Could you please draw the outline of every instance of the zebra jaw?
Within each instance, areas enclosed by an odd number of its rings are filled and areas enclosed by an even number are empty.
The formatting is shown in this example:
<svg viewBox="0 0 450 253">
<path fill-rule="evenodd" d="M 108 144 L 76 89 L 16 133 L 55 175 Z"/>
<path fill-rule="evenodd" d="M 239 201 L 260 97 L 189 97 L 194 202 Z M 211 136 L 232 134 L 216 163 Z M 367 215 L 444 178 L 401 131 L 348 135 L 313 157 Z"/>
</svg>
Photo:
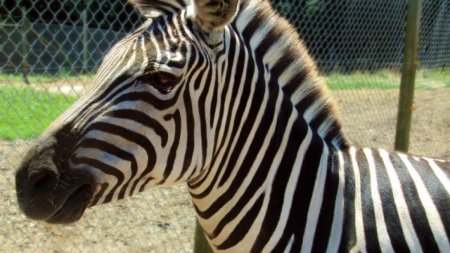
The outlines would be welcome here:
<svg viewBox="0 0 450 253">
<path fill-rule="evenodd" d="M 65 224 L 74 222 L 80 219 L 87 207 L 91 204 L 96 186 L 94 176 L 88 172 L 87 168 L 69 168 L 68 162 L 55 161 L 55 157 L 60 157 L 62 151 L 66 151 L 66 149 L 58 148 L 58 144 L 55 137 L 47 137 L 43 142 L 39 142 L 29 150 L 19 168 L 16 172 L 16 184 L 18 203 L 21 210 L 27 217 L 36 220 L 42 220 L 50 223 Z M 64 154 L 62 157 L 68 157 Z"/>
</svg>

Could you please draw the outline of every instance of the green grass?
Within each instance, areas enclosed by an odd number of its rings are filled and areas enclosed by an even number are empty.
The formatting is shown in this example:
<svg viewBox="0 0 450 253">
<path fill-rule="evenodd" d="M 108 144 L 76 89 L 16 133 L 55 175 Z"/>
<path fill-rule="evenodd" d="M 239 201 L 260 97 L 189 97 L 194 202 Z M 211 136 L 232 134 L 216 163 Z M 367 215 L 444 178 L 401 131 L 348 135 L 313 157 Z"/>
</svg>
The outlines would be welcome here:
<svg viewBox="0 0 450 253">
<path fill-rule="evenodd" d="M 419 70 L 417 74 L 417 82 L 419 83 L 423 83 L 427 82 L 432 86 L 434 85 L 439 87 L 441 86 L 445 86 L 446 88 L 450 88 L 450 69 L 448 70 L 437 70 L 433 71 L 425 70 Z"/>
<path fill-rule="evenodd" d="M 371 89 L 397 89 L 400 87 L 401 73 L 387 70 L 383 70 L 373 73 L 357 72 L 349 74 L 334 73 L 325 77 L 326 83 L 330 89 L 335 90 Z M 416 89 L 422 90 L 426 90 L 440 88 L 450 88 L 450 70 L 436 70 L 422 69 L 417 72 L 416 79 Z"/>
<path fill-rule="evenodd" d="M 358 72 L 350 74 L 346 74 L 334 73 L 325 77 L 326 79 L 326 83 L 330 89 L 335 90 L 342 90 L 365 89 L 394 89 L 399 87 L 399 83 L 400 79 L 396 74 L 392 74 L 387 71 L 382 71 L 374 73 L 369 74 L 369 73 Z"/>
<path fill-rule="evenodd" d="M 31 88 L 6 86 L 0 86 L 0 139 L 6 140 L 25 139 L 30 139 L 35 138 L 59 115 L 77 99 L 73 97 L 68 97 L 43 91 L 38 91 Z"/>
</svg>

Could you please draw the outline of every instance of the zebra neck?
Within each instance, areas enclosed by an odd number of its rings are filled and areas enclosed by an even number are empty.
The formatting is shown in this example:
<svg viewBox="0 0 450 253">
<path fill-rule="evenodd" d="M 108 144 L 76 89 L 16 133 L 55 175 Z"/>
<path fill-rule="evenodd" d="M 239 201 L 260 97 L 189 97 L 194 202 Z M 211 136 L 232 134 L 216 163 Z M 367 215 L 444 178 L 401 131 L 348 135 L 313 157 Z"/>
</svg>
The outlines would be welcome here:
<svg viewBox="0 0 450 253">
<path fill-rule="evenodd" d="M 312 200 L 322 199 L 328 181 L 337 182 L 335 151 L 327 146 L 311 129 L 304 131 L 296 120 L 290 120 L 287 125 L 291 126 L 279 137 L 276 133 L 270 137 L 259 136 L 252 139 L 251 144 L 245 149 L 231 150 L 229 155 L 216 163 L 202 180 L 188 185 L 200 223 L 213 245 L 220 249 L 226 249 L 239 231 L 249 231 L 245 239 L 235 245 L 236 249 L 250 252 L 250 249 L 245 249 L 247 241 L 250 245 L 262 245 L 267 239 L 263 237 L 271 235 L 275 219 L 288 221 L 287 217 L 300 217 L 295 223 L 296 228 L 303 227 L 305 236 L 313 236 L 314 232 L 310 230 L 319 217 L 307 218 L 309 212 L 318 214 L 324 202 Z M 260 142 L 262 147 L 257 147 Z"/>
<path fill-rule="evenodd" d="M 232 240 L 242 231 L 264 231 L 274 224 L 272 219 L 283 220 L 293 212 L 302 213 L 301 218 L 296 226 L 304 228 L 304 232 L 307 237 L 311 231 L 307 229 L 313 221 L 306 218 L 311 208 L 320 209 L 321 202 L 310 201 L 324 192 L 326 180 L 337 177 L 335 170 L 336 164 L 335 153 L 347 145 L 334 109 L 319 77 L 314 64 L 300 40 L 290 38 L 295 31 L 285 20 L 274 14 L 267 2 L 252 1 L 241 4 L 241 12 L 236 18 L 226 38 L 227 59 L 219 69 L 224 69 L 223 76 L 219 76 L 219 80 L 225 80 L 219 88 L 219 93 L 218 119 L 214 125 L 214 144 L 213 154 L 202 174 L 187 183 L 201 224 L 213 245 L 220 249 L 251 250 L 245 248 L 247 244 L 258 245 L 257 241 L 265 241 L 264 232 L 256 234 L 248 233 L 245 239 L 238 243 Z"/>
</svg>

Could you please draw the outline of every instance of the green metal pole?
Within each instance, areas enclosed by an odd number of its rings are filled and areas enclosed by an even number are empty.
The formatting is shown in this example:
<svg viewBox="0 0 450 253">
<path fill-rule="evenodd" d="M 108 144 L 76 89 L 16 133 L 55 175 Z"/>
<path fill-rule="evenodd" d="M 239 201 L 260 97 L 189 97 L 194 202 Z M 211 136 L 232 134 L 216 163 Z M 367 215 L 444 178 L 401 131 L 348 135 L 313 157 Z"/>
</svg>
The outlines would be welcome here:
<svg viewBox="0 0 450 253">
<path fill-rule="evenodd" d="M 196 220 L 195 238 L 194 241 L 194 253 L 213 253 L 213 251 L 210 246 L 206 239 L 202 229 L 200 225 L 199 224 L 198 220 Z"/>
<path fill-rule="evenodd" d="M 413 101 L 416 72 L 416 68 L 419 63 L 417 56 L 418 41 L 419 35 L 421 11 L 422 11 L 422 0 L 409 0 L 408 4 L 406 22 L 406 28 L 404 42 L 403 63 L 398 109 L 395 145 L 395 150 L 407 152 L 409 145 L 409 138 L 411 125 L 411 121 L 413 109 Z"/>
</svg>

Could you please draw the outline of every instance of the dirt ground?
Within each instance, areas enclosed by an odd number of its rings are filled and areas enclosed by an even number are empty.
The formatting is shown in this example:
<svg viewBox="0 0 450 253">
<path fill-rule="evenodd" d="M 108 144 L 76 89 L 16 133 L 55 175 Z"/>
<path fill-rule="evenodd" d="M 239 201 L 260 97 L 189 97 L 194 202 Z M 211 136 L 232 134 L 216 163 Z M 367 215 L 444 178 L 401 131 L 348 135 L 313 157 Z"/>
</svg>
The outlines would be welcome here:
<svg viewBox="0 0 450 253">
<path fill-rule="evenodd" d="M 18 210 L 15 194 L 13 172 L 30 142 L 23 141 L 11 142 L 0 141 L 0 218 L 0 252 L 191 252 L 195 219 L 190 200 L 184 186 L 169 188 L 159 188 L 117 203 L 98 206 L 88 210 L 80 221 L 74 225 L 54 226 L 26 219 Z M 392 149 L 394 140 L 395 124 L 398 91 L 374 90 L 359 90 L 355 91 L 334 91 L 342 115 L 344 130 L 352 143 L 359 146 L 374 146 Z M 430 91 L 422 90 L 416 92 L 414 118 L 411 136 L 411 153 L 450 159 L 450 89 Z"/>
<path fill-rule="evenodd" d="M 393 149 L 394 147 L 398 100 L 398 90 L 350 90 L 348 91 L 334 91 L 333 94 L 336 99 L 341 115 L 345 134 L 353 145 L 360 146 L 381 147 L 379 148 Z M 410 139 L 409 153 L 432 157 L 450 159 L 450 89 L 439 89 L 437 90 L 416 90 L 414 97 L 414 101 Z"/>
</svg>

